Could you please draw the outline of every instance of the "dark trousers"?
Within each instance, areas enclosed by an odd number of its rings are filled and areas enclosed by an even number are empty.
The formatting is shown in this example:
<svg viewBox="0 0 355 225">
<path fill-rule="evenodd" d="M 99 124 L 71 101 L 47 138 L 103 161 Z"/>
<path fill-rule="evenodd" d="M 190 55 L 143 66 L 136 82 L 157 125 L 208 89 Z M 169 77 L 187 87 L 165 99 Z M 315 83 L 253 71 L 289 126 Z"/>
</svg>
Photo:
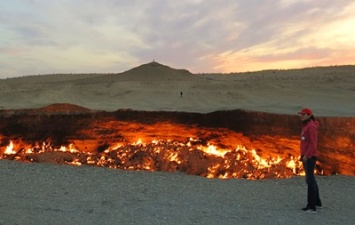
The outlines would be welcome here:
<svg viewBox="0 0 355 225">
<path fill-rule="evenodd" d="M 308 188 L 307 200 L 308 202 L 307 207 L 311 208 L 312 209 L 316 209 L 316 206 L 321 206 L 322 204 L 319 195 L 319 191 L 317 183 L 315 178 L 314 171 L 316 163 L 316 158 L 313 157 L 313 158 L 308 159 L 306 163 L 303 164 L 306 175 L 306 181 Z"/>
</svg>

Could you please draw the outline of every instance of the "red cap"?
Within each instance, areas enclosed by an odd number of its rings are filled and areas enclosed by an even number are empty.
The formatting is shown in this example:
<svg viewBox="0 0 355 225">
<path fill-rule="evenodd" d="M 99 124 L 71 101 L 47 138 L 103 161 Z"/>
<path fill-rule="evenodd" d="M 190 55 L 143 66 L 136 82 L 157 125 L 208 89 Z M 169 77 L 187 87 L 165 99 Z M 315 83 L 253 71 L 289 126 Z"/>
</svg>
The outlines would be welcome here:
<svg viewBox="0 0 355 225">
<path fill-rule="evenodd" d="M 313 113 L 311 109 L 307 108 L 303 108 L 298 114 L 304 114 L 313 115 Z"/>
</svg>

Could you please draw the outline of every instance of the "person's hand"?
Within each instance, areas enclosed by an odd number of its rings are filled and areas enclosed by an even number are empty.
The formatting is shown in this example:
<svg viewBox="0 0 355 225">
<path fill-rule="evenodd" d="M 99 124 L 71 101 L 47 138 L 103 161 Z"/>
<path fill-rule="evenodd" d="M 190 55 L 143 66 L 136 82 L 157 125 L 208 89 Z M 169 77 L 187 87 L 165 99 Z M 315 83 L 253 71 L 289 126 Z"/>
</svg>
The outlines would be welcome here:
<svg viewBox="0 0 355 225">
<path fill-rule="evenodd" d="M 306 155 L 304 155 L 302 159 L 303 163 L 306 163 L 308 159 Z"/>
</svg>

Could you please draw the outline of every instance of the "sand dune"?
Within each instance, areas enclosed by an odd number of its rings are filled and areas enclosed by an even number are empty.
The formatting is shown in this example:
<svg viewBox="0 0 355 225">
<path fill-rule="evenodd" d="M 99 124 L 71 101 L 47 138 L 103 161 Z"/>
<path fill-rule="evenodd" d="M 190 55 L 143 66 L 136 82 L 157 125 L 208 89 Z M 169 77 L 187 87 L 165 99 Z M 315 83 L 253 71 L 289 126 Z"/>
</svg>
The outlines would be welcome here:
<svg viewBox="0 0 355 225">
<path fill-rule="evenodd" d="M 230 74 L 192 74 L 185 70 L 174 69 L 156 62 L 151 62 L 125 72 L 116 74 L 56 75 L 37 76 L 0 80 L 0 109 L 38 108 L 55 103 L 67 103 L 79 105 L 90 109 L 112 111 L 123 108 L 127 109 L 157 111 L 180 111 L 205 113 L 214 111 L 239 109 L 284 114 L 294 114 L 302 107 L 308 107 L 313 108 L 316 115 L 323 116 L 355 116 L 355 105 L 353 101 L 355 97 L 355 66 L 346 66 L 302 69 L 298 70 L 283 70 Z"/>
</svg>

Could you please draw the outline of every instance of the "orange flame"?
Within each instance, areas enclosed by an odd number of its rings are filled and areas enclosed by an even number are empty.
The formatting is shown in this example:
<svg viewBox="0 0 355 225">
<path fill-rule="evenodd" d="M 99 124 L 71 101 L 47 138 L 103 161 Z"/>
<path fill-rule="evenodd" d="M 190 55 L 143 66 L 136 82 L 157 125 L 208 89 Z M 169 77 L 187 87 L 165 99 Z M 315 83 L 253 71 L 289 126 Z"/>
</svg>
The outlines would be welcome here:
<svg viewBox="0 0 355 225">
<path fill-rule="evenodd" d="M 210 143 L 202 145 L 200 140 L 195 138 L 189 138 L 185 143 L 180 141 L 162 140 L 156 140 L 146 143 L 139 139 L 135 142 L 131 143 L 115 143 L 108 147 L 103 151 L 95 154 L 91 152 L 87 153 L 81 151 L 75 148 L 73 144 L 56 148 L 49 143 L 45 142 L 41 144 L 33 144 L 24 151 L 16 148 L 12 140 L 0 158 L 34 162 L 50 162 L 61 163 L 80 166 L 81 165 L 89 165 L 119 169 L 136 170 L 161 171 L 181 171 L 190 174 L 198 175 L 210 178 L 218 178 L 222 179 L 235 178 L 260 179 L 267 178 L 286 178 L 296 175 L 300 175 L 302 171 L 302 167 L 300 162 L 294 160 L 293 156 L 287 159 L 279 157 L 274 158 L 269 156 L 267 158 L 259 156 L 255 149 L 248 150 L 245 146 L 239 145 L 234 149 L 226 149 L 220 148 Z"/>
<path fill-rule="evenodd" d="M 10 141 L 10 143 L 6 148 L 4 152 L 4 154 L 11 155 L 18 153 L 17 152 L 13 150 L 14 146 L 12 141 Z"/>
</svg>

